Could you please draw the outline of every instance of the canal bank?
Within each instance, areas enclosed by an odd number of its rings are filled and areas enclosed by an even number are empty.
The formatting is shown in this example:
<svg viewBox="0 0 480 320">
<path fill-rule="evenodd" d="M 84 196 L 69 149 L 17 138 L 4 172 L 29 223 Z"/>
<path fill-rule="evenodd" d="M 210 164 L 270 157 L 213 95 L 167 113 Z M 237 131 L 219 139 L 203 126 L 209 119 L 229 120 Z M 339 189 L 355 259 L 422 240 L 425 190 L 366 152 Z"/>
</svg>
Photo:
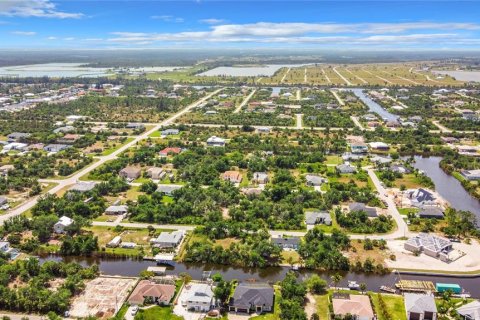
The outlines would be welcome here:
<svg viewBox="0 0 480 320">
<path fill-rule="evenodd" d="M 414 271 L 402 271 L 383 275 L 349 272 L 339 272 L 343 277 L 342 281 L 338 283 L 338 287 L 348 287 L 348 281 L 355 281 L 366 284 L 368 290 L 378 292 L 380 287 L 384 285 L 392 287 L 400 280 L 415 280 L 430 281 L 434 283 L 455 283 L 460 285 L 463 289 L 474 297 L 480 297 L 480 275 L 454 275 L 432 274 L 424 274 Z M 212 274 L 220 273 L 226 280 L 233 280 L 244 281 L 251 280 L 274 283 L 283 280 L 290 268 L 286 267 L 248 268 L 240 268 L 215 264 L 178 263 L 173 267 L 167 267 L 166 275 L 177 275 L 183 272 L 188 273 L 194 280 L 201 280 L 205 271 L 209 271 Z M 97 264 L 101 273 L 105 275 L 130 276 L 138 276 L 141 271 L 146 269 L 150 266 L 156 266 L 155 262 L 151 261 L 124 259 L 102 258 L 74 257 L 46 256 L 48 257 L 39 258 L 41 262 L 50 260 L 70 262 L 75 262 L 85 266 L 89 266 L 93 264 Z M 330 283 L 330 277 L 337 272 L 322 272 L 302 269 L 298 271 L 300 279 L 306 279 L 315 273 Z"/>
</svg>

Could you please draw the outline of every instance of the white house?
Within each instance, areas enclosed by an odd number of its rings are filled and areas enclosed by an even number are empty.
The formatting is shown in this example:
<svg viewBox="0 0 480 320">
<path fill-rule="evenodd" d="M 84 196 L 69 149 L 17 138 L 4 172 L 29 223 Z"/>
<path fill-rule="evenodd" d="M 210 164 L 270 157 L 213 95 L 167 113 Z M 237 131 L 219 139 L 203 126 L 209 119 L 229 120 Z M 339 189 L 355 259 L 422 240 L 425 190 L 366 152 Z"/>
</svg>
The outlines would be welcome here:
<svg viewBox="0 0 480 320">
<path fill-rule="evenodd" d="M 65 229 L 69 226 L 74 222 L 74 220 L 68 217 L 64 216 L 62 216 L 56 224 L 55 222 L 54 228 L 54 232 L 58 234 L 65 233 Z"/>
<path fill-rule="evenodd" d="M 192 283 L 188 285 L 190 286 L 188 295 L 187 295 L 185 300 L 183 301 L 183 305 L 189 310 L 200 312 L 207 312 L 213 308 L 215 304 L 214 303 L 214 294 L 211 285 L 203 283 Z"/>
</svg>

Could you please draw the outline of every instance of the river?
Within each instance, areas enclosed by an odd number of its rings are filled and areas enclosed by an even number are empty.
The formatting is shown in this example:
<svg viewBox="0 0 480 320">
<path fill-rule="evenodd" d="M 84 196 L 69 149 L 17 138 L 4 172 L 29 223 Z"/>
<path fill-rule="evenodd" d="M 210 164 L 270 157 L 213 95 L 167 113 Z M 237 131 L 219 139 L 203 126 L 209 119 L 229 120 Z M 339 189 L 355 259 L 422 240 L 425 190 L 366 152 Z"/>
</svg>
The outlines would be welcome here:
<svg viewBox="0 0 480 320">
<path fill-rule="evenodd" d="M 398 122 L 398 116 L 389 112 L 373 100 L 367 96 L 361 88 L 357 88 L 353 89 L 348 89 L 351 91 L 368 107 L 370 111 L 378 114 L 382 119 L 386 119 L 387 121 L 391 121 Z"/>
<path fill-rule="evenodd" d="M 212 275 L 219 272 L 226 280 L 236 279 L 242 281 L 253 279 L 262 282 L 268 282 L 273 283 L 282 280 L 290 269 L 286 267 L 248 268 L 238 268 L 227 266 L 212 264 L 196 264 L 178 263 L 173 267 L 167 268 L 167 275 L 177 275 L 182 272 L 186 272 L 191 275 L 193 279 L 200 280 L 204 271 L 211 271 Z M 378 291 L 381 285 L 393 286 L 399 280 L 421 280 L 445 283 L 457 283 L 474 297 L 480 297 L 480 277 L 469 277 L 437 276 L 397 274 L 392 273 L 384 275 L 370 275 L 362 273 L 343 273 L 343 279 L 338 285 L 341 287 L 347 287 L 348 281 L 353 280 L 358 282 L 367 284 L 367 289 L 373 291 Z M 97 264 L 102 274 L 109 275 L 132 276 L 138 276 L 141 271 L 147 269 L 147 267 L 156 265 L 154 261 L 134 260 L 124 260 L 104 258 L 68 257 L 48 256 L 40 261 L 51 260 L 70 262 L 76 262 L 85 266 Z M 330 277 L 332 273 L 322 272 L 316 272 L 308 270 L 301 270 L 299 273 L 301 279 L 305 279 L 315 273 L 319 275 L 330 283 Z"/>
<path fill-rule="evenodd" d="M 442 158 L 440 157 L 430 157 L 426 158 L 419 156 L 415 156 L 415 162 L 413 166 L 418 169 L 423 171 L 426 175 L 432 179 L 435 185 L 435 189 L 438 193 L 441 196 L 450 203 L 451 207 L 460 210 L 470 211 L 476 215 L 478 221 L 480 221 L 480 201 L 470 195 L 456 178 L 447 174 L 440 168 L 439 164 Z"/>
</svg>

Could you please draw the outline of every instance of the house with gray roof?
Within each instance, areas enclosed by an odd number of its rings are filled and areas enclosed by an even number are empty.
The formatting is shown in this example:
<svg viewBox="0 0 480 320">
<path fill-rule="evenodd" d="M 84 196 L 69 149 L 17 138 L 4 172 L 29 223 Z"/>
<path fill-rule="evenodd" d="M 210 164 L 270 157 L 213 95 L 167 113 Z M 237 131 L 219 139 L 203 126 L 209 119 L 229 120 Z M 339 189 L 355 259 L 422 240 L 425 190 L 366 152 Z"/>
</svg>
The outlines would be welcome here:
<svg viewBox="0 0 480 320">
<path fill-rule="evenodd" d="M 43 149 L 48 152 L 59 152 L 64 150 L 70 147 L 69 145 L 61 144 L 50 144 L 46 146 Z"/>
<path fill-rule="evenodd" d="M 160 184 L 156 190 L 156 192 L 158 192 L 163 193 L 168 196 L 171 196 L 173 193 L 175 191 L 182 188 L 182 186 L 180 185 L 174 185 L 162 184 L 161 186 Z"/>
<path fill-rule="evenodd" d="M 307 186 L 321 186 L 325 181 L 326 180 L 322 177 L 317 175 L 311 174 L 307 174 L 305 177 Z"/>
<path fill-rule="evenodd" d="M 26 139 L 32 135 L 29 133 L 18 132 L 14 132 L 12 133 L 11 133 L 7 136 L 8 140 L 8 142 L 15 142 L 22 141 Z"/>
<path fill-rule="evenodd" d="M 128 166 L 119 171 L 119 175 L 125 179 L 134 180 L 140 177 L 141 173 L 141 169 L 136 167 L 130 166 Z"/>
<path fill-rule="evenodd" d="M 292 236 L 280 236 L 278 237 L 272 237 L 271 241 L 274 245 L 278 246 L 282 249 L 290 249 L 297 250 L 301 242 L 300 237 Z"/>
<path fill-rule="evenodd" d="M 364 212 L 366 213 L 368 217 L 376 217 L 378 216 L 377 209 L 373 207 L 367 207 L 364 203 L 354 202 L 349 205 L 349 211 L 352 212 L 360 212 L 358 211 Z"/>
<path fill-rule="evenodd" d="M 418 217 L 423 218 L 428 218 L 443 219 L 444 217 L 444 211 L 441 207 L 435 206 L 431 206 L 433 207 L 423 207 L 417 214 Z"/>
<path fill-rule="evenodd" d="M 253 312 L 260 313 L 273 311 L 274 299 L 274 290 L 270 285 L 263 283 L 240 283 L 236 288 L 233 296 L 230 300 L 229 306 L 229 310 L 240 313 L 249 313 Z"/>
<path fill-rule="evenodd" d="M 331 217 L 329 213 L 325 211 L 307 211 L 305 214 L 305 223 L 307 224 L 307 228 L 309 226 L 313 226 L 319 224 L 331 225 L 332 221 Z"/>
<path fill-rule="evenodd" d="M 351 163 L 346 162 L 346 163 L 338 165 L 336 167 L 337 172 L 341 173 L 342 174 L 349 174 L 354 173 L 357 171 L 355 167 L 350 164 Z"/>
<path fill-rule="evenodd" d="M 253 175 L 253 182 L 260 184 L 264 184 L 268 183 L 269 179 L 268 174 L 265 172 L 255 172 Z"/>
<path fill-rule="evenodd" d="M 480 180 L 480 170 L 478 169 L 474 170 L 461 170 L 460 173 L 465 179 L 472 181 L 476 180 Z"/>
<path fill-rule="evenodd" d="M 422 252 L 428 256 L 438 259 L 445 262 L 450 262 L 449 254 L 453 249 L 452 242 L 448 239 L 438 236 L 426 233 L 419 233 L 419 234 L 407 240 L 404 244 L 404 249 L 412 252 L 417 253 Z"/>
<path fill-rule="evenodd" d="M 437 320 L 437 310 L 435 302 L 433 295 L 429 295 L 412 293 L 405 293 L 404 297 L 405 303 L 405 307 L 407 316 L 407 320 Z"/>
<path fill-rule="evenodd" d="M 161 232 L 159 236 L 156 238 L 151 239 L 151 243 L 152 243 L 154 247 L 163 248 L 176 248 L 181 242 L 185 234 L 186 233 L 182 230 L 176 230 L 178 231 L 166 232 Z"/>
<path fill-rule="evenodd" d="M 429 206 L 436 205 L 436 198 L 433 194 L 433 193 L 429 191 L 422 188 L 418 188 L 420 189 L 411 190 L 407 192 L 409 199 L 410 199 L 413 206 L 418 207 Z"/>
<path fill-rule="evenodd" d="M 79 182 L 72 186 L 69 190 L 69 191 L 73 191 L 81 193 L 84 193 L 93 190 L 97 183 L 92 181 L 87 181 L 89 182 Z"/>
<path fill-rule="evenodd" d="M 60 127 L 52 131 L 55 133 L 66 133 L 75 131 L 75 127 L 71 126 L 62 126 L 64 127 Z"/>
<path fill-rule="evenodd" d="M 105 211 L 105 214 L 110 215 L 120 215 L 127 214 L 128 212 L 128 206 L 124 205 L 111 205 L 113 206 L 109 206 Z"/>
<path fill-rule="evenodd" d="M 476 300 L 475 300 L 460 307 L 456 309 L 457 313 L 465 320 L 480 320 L 480 301 Z"/>
<path fill-rule="evenodd" d="M 161 133 L 162 136 L 174 135 L 178 135 L 180 131 L 178 130 L 180 129 L 164 129 L 166 130 L 162 130 Z"/>
</svg>

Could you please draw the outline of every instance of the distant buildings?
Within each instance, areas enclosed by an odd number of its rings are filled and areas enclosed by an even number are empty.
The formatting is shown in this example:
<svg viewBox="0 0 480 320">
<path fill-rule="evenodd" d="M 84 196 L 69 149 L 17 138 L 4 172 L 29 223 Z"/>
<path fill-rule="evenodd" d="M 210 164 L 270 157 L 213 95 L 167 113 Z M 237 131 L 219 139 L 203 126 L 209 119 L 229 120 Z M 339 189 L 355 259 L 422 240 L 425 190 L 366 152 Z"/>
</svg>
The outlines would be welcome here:
<svg viewBox="0 0 480 320">
<path fill-rule="evenodd" d="M 180 129 L 165 129 L 167 130 L 162 130 L 161 133 L 162 136 L 174 135 L 178 135 L 180 131 L 178 130 Z"/>
<path fill-rule="evenodd" d="M 174 185 L 166 184 L 162 184 L 161 186 L 160 184 L 156 190 L 156 192 L 158 192 L 163 193 L 168 196 L 171 196 L 174 191 L 177 190 L 181 189 L 183 187 L 180 185 Z"/>
<path fill-rule="evenodd" d="M 124 205 L 111 205 L 113 206 L 109 206 L 105 211 L 105 214 L 110 215 L 123 215 L 128 213 L 128 206 Z"/>
<path fill-rule="evenodd" d="M 176 147 L 167 147 L 160 151 L 159 150 L 159 155 L 162 157 L 166 157 L 170 154 L 174 154 L 172 155 L 178 154 L 182 152 L 182 148 Z"/>
<path fill-rule="evenodd" d="M 408 197 L 410 200 L 412 205 L 420 208 L 426 206 L 433 206 L 437 204 L 436 197 L 430 192 L 422 188 L 418 188 L 420 189 L 409 190 L 407 193 Z"/>
<path fill-rule="evenodd" d="M 207 146 L 216 147 L 224 147 L 226 143 L 226 140 L 215 136 L 213 136 L 207 139 Z"/>
<path fill-rule="evenodd" d="M 323 177 L 316 175 L 311 174 L 307 174 L 305 177 L 307 186 L 321 186 L 326 181 Z"/>
<path fill-rule="evenodd" d="M 475 169 L 477 170 L 464 170 L 460 171 L 461 175 L 466 179 L 472 181 L 476 180 L 480 180 L 480 169 Z"/>
<path fill-rule="evenodd" d="M 22 141 L 30 137 L 32 135 L 29 133 L 18 132 L 15 132 L 11 133 L 7 136 L 8 142 L 17 142 Z"/>
<path fill-rule="evenodd" d="M 268 174 L 265 172 L 255 172 L 253 175 L 253 182 L 256 183 L 260 184 L 264 184 L 268 183 L 269 179 Z"/>
<path fill-rule="evenodd" d="M 43 149 L 48 152 L 59 152 L 65 150 L 71 146 L 64 144 L 50 144 L 46 146 Z"/>
</svg>

